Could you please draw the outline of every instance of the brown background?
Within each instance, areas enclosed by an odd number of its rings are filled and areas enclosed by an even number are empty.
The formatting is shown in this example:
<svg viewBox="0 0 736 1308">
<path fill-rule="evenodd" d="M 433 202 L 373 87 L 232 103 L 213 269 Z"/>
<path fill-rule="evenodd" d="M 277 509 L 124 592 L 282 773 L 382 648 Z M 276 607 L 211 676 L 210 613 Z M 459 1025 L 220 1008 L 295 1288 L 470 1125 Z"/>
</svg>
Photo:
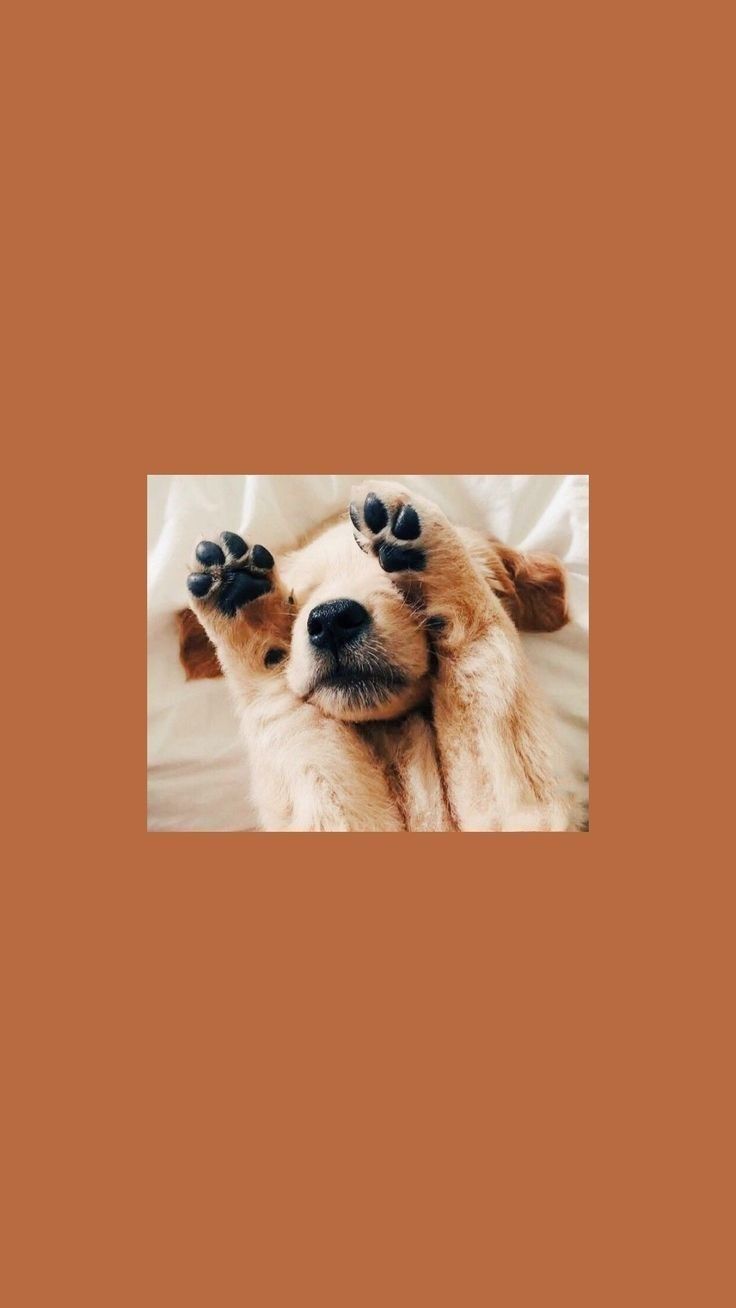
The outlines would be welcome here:
<svg viewBox="0 0 736 1308">
<path fill-rule="evenodd" d="M 6 684 L 6 725 L 20 713 L 12 760 L 5 964 L 9 963 L 7 1301 L 15 1304 L 623 1305 L 731 1303 L 730 1029 L 727 1019 L 733 929 L 720 857 L 703 845 L 726 802 L 727 768 L 705 764 L 708 686 L 723 684 L 718 648 L 701 676 L 704 599 L 712 547 L 700 514 L 720 477 L 705 440 L 730 432 L 718 388 L 729 344 L 717 317 L 728 302 L 726 96 L 730 43 L 717 8 L 676 6 L 126 6 L 72 5 L 26 10 L 27 26 L 8 20 L 10 317 L 5 357 L 12 413 L 6 487 L 13 620 L 21 648 Z M 593 492 L 592 831 L 587 837 L 398 837 L 148 836 L 145 831 L 144 480 L 145 472 L 340 471 L 360 462 L 438 472 L 590 472 Z"/>
</svg>

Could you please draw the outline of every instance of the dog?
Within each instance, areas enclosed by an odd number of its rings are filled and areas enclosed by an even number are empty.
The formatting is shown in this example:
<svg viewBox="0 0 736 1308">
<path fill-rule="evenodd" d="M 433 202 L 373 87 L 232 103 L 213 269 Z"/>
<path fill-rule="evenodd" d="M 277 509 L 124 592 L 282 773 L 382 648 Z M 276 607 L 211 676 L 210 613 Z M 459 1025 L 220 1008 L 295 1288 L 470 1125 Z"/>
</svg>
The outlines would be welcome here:
<svg viewBox="0 0 736 1308">
<path fill-rule="evenodd" d="M 264 545 L 249 546 L 237 533 L 224 531 L 219 542 L 200 541 L 187 583 L 191 607 L 180 616 L 180 654 L 188 676 L 226 675 L 250 757 L 254 795 L 263 830 L 271 831 L 555 831 L 576 829 L 581 825 L 554 749 L 547 715 L 529 675 L 518 631 L 556 631 L 568 620 L 564 570 L 553 556 L 514 551 L 480 531 L 452 525 L 436 505 L 396 483 L 368 481 L 354 488 L 348 512 L 330 520 L 277 563 Z"/>
</svg>

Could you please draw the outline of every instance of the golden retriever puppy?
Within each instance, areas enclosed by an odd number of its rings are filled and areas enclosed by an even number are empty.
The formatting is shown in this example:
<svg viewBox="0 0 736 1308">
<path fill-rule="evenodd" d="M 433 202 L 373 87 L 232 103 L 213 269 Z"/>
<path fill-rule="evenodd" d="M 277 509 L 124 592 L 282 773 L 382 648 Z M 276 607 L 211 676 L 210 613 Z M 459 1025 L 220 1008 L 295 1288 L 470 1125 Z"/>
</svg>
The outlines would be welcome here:
<svg viewBox="0 0 736 1308">
<path fill-rule="evenodd" d="M 225 531 L 218 543 L 200 541 L 188 583 L 193 611 L 208 640 L 190 614 L 182 625 L 182 659 L 190 675 L 218 675 L 210 645 L 231 688 L 250 759 L 254 790 L 263 829 L 275 831 L 498 831 L 571 829 L 577 822 L 563 784 L 544 710 L 532 686 L 516 629 L 554 631 L 567 620 L 563 571 L 552 557 L 514 552 L 480 532 L 453 526 L 435 505 L 394 483 L 368 482 L 354 489 L 349 511 L 276 563 L 267 548 Z"/>
</svg>

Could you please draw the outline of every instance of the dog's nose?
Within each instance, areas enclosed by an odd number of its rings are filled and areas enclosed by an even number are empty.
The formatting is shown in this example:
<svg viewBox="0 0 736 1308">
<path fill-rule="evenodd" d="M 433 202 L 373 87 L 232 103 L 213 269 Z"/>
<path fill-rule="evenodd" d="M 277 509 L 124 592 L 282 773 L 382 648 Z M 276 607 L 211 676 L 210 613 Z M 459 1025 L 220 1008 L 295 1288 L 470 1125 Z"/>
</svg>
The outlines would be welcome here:
<svg viewBox="0 0 736 1308">
<path fill-rule="evenodd" d="M 349 599 L 337 599 L 319 605 L 312 609 L 307 620 L 307 628 L 311 644 L 319 649 L 330 648 L 337 648 L 356 638 L 366 630 L 370 622 L 370 616 L 364 607 L 356 601 Z"/>
</svg>

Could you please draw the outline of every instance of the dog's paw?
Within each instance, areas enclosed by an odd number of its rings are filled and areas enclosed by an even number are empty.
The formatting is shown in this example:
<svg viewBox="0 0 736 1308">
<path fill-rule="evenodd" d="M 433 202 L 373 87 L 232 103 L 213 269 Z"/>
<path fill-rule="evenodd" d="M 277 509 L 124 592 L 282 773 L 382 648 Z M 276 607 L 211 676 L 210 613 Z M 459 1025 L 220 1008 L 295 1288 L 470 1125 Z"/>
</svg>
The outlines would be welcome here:
<svg viewBox="0 0 736 1308">
<path fill-rule="evenodd" d="M 273 584 L 270 574 L 275 564 L 271 552 L 259 543 L 249 548 L 240 536 L 231 532 L 222 532 L 219 544 L 206 540 L 200 541 L 195 551 L 197 568 L 187 577 L 187 587 L 192 597 L 200 605 L 212 606 L 225 617 L 233 617 L 239 609 L 271 591 Z"/>
<path fill-rule="evenodd" d="M 427 566 L 430 542 L 442 516 L 434 506 L 393 483 L 374 482 L 354 488 L 349 514 L 354 530 L 356 541 L 365 552 L 374 552 L 386 573 L 423 572 Z"/>
</svg>

